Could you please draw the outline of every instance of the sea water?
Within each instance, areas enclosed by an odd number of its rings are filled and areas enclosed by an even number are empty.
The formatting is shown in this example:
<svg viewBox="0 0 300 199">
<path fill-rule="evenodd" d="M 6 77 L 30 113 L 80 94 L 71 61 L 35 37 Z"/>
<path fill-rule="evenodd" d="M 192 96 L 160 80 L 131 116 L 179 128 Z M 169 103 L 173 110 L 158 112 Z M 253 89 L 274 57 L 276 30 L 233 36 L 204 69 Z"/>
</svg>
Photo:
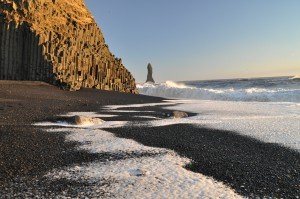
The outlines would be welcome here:
<svg viewBox="0 0 300 199">
<path fill-rule="evenodd" d="M 221 80 L 191 81 L 178 82 L 168 81 L 161 83 L 151 84 L 153 83 L 148 83 L 138 84 L 137 86 L 141 94 L 170 98 L 178 98 L 195 99 L 210 100 L 233 101 L 246 101 L 269 102 L 296 102 L 300 103 L 300 79 L 296 77 L 273 77 L 269 78 L 236 79 Z"/>
<path fill-rule="evenodd" d="M 152 84 L 150 83 L 138 84 L 138 89 L 141 94 L 177 99 L 183 99 L 177 105 L 165 108 L 197 113 L 197 116 L 178 121 L 154 121 L 152 125 L 170 125 L 175 122 L 195 124 L 221 130 L 229 130 L 244 135 L 252 137 L 267 143 L 275 143 L 295 150 L 300 152 L 300 79 L 296 77 L 274 77 L 270 78 L 239 79 L 221 80 L 197 81 L 175 82 L 169 81 L 162 83 Z"/>
</svg>

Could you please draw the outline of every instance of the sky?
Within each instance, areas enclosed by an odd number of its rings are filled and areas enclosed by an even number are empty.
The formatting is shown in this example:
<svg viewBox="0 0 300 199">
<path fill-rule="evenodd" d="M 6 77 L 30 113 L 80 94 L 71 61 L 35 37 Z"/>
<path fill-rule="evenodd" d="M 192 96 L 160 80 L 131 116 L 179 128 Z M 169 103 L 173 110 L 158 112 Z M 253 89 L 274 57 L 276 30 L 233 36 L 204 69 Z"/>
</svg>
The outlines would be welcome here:
<svg viewBox="0 0 300 199">
<path fill-rule="evenodd" d="M 147 63 L 151 63 L 153 67 L 153 75 L 155 80 L 159 82 L 170 80 L 176 81 L 193 80 L 238 78 L 245 77 L 261 77 L 293 75 L 300 75 L 300 27 L 299 23 L 300 15 L 300 0 L 295 0 L 86 0 L 87 5 L 101 29 L 112 53 L 121 58 L 127 69 L 131 72 L 138 82 L 145 82 L 147 73 Z"/>
</svg>

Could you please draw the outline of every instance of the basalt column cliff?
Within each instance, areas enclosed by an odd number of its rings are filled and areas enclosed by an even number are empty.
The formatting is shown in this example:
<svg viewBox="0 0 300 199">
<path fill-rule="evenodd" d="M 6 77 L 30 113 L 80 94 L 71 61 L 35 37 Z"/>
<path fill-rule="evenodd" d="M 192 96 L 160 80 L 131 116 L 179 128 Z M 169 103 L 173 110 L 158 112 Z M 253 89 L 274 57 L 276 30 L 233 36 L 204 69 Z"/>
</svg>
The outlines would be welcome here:
<svg viewBox="0 0 300 199">
<path fill-rule="evenodd" d="M 101 31 L 90 13 L 87 9 L 83 0 L 0 0 L 0 79 L 13 80 L 40 80 L 49 82 L 53 82 L 68 86 L 72 89 L 77 89 L 81 87 L 86 87 L 126 92 L 137 93 L 135 81 L 131 74 L 123 65 L 121 59 L 115 58 L 106 44 Z"/>
</svg>

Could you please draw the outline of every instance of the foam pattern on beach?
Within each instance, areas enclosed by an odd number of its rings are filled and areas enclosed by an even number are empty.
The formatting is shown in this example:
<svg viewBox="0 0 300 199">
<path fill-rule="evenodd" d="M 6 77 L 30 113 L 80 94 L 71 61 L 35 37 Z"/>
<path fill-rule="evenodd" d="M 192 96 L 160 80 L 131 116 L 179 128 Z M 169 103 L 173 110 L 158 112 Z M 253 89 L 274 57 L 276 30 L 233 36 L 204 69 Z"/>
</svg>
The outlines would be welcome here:
<svg viewBox="0 0 300 199">
<path fill-rule="evenodd" d="M 115 105 L 103 107 L 104 112 L 122 113 L 127 111 L 133 114 L 140 108 L 151 106 L 165 106 L 164 109 L 179 110 L 199 114 L 186 118 L 158 118 L 145 122 L 113 121 L 107 121 L 101 124 L 86 126 L 78 126 L 64 123 L 50 122 L 39 123 L 38 125 L 49 126 L 48 133 L 63 132 L 69 132 L 65 141 L 80 143 L 77 150 L 82 150 L 97 154 L 110 154 L 108 160 L 76 165 L 66 168 L 53 170 L 45 176 L 53 180 L 66 179 L 81 182 L 87 182 L 96 185 L 91 187 L 91 193 L 98 193 L 100 189 L 106 198 L 114 198 L 242 198 L 234 190 L 221 182 L 199 173 L 190 172 L 183 167 L 192 161 L 180 156 L 173 151 L 166 149 L 145 146 L 131 139 L 119 138 L 106 130 L 110 128 L 131 127 L 130 128 L 164 126 L 178 124 L 191 124 L 197 126 L 231 131 L 254 138 L 266 143 L 275 143 L 300 151 L 299 131 L 300 127 L 300 104 L 289 102 L 270 102 L 266 103 L 254 102 L 236 102 L 201 100 L 166 100 L 162 103 Z M 84 112 L 68 113 L 67 117 L 74 114 L 95 117 L 108 116 L 105 114 L 101 114 Z"/>
<path fill-rule="evenodd" d="M 81 128 L 70 128 L 62 124 L 60 128 L 48 129 L 49 133 L 56 132 L 69 132 L 66 138 L 67 141 L 75 141 L 81 143 L 78 149 L 100 154 L 106 153 L 115 154 L 112 156 L 122 156 L 122 154 L 151 154 L 146 156 L 140 155 L 130 155 L 116 160 L 112 159 L 105 162 L 95 162 L 84 165 L 79 165 L 61 170 L 54 170 L 45 176 L 52 179 L 64 179 L 73 180 L 81 182 L 84 181 L 93 182 L 110 181 L 111 183 L 105 185 L 105 187 L 96 187 L 92 192 L 96 193 L 100 190 L 106 193 L 105 197 L 122 198 L 242 198 L 236 192 L 221 182 L 216 182 L 213 178 L 189 171 L 184 168 L 185 164 L 191 163 L 189 159 L 179 156 L 173 151 L 165 149 L 149 147 L 140 144 L 130 139 L 119 138 L 108 132 L 100 129 L 103 128 L 112 128 L 127 125 L 123 122 L 105 122 L 104 124 Z M 49 122 L 45 126 L 52 126 Z M 96 116 L 93 112 L 91 116 Z M 88 114 L 84 113 L 85 117 Z"/>
<path fill-rule="evenodd" d="M 262 141 L 268 143 L 276 143 L 292 149 L 300 151 L 300 103 L 284 102 L 268 102 L 264 103 L 258 102 L 242 102 L 224 101 L 202 100 L 165 100 L 165 102 L 159 105 L 174 105 L 163 107 L 166 109 L 197 113 L 197 115 L 192 117 L 177 119 L 168 119 L 152 120 L 146 124 L 140 123 L 136 125 L 141 126 L 141 125 L 156 126 L 165 126 L 175 124 L 191 124 L 216 129 L 233 131 L 242 135 L 245 135 Z M 108 106 L 109 109 L 141 107 L 142 105 L 138 104 L 134 105 Z M 149 104 L 143 104 L 143 106 L 156 106 L 156 103 L 151 103 Z"/>
<path fill-rule="evenodd" d="M 210 128 L 233 131 L 243 135 L 252 137 L 267 143 L 275 143 L 300 151 L 300 108 L 299 103 L 278 103 L 272 102 L 268 103 L 252 102 L 235 102 L 194 100 L 189 103 L 182 103 L 171 108 L 178 110 L 194 112 L 198 113 L 197 116 L 190 118 L 195 124 L 204 125 Z M 159 121 L 153 121 L 154 125 Z"/>
</svg>

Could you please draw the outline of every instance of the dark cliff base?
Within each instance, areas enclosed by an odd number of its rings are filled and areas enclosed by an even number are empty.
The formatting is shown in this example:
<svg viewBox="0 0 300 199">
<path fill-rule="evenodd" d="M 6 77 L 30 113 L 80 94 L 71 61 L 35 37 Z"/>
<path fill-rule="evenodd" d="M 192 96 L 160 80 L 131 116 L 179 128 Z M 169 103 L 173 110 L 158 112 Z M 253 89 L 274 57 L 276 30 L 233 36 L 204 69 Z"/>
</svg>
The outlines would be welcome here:
<svg viewBox="0 0 300 199">
<path fill-rule="evenodd" d="M 67 191 L 69 196 L 76 197 L 81 190 L 86 190 L 94 184 L 85 184 L 63 180 L 52 182 L 46 180 L 42 176 L 49 171 L 56 168 L 98 160 L 106 160 L 110 154 L 91 154 L 84 151 L 75 150 L 77 143 L 64 142 L 64 133 L 46 133 L 42 127 L 35 127 L 30 124 L 41 121 L 52 120 L 60 114 L 77 111 L 101 111 L 101 107 L 105 105 L 161 102 L 163 99 L 159 98 L 90 89 L 85 89 L 75 92 L 62 91 L 54 86 L 38 82 L 22 82 L 0 81 L 0 197 L 22 197 L 22 195 L 16 195 L 31 189 L 33 193 L 37 190 L 45 192 L 45 197 L 57 192 Z M 191 125 L 180 124 L 162 127 L 154 127 L 106 129 L 119 136 L 134 139 L 146 145 L 169 148 L 174 150 L 180 154 L 193 159 L 193 164 L 186 166 L 190 170 L 214 177 L 216 179 L 224 182 L 232 187 L 239 193 L 246 196 L 265 196 L 289 198 L 294 198 L 299 195 L 300 173 L 300 154 L 296 152 L 277 145 L 263 143 L 253 139 L 229 132 L 195 127 Z M 161 116 L 162 107 L 142 107 L 135 110 L 156 110 L 148 115 Z M 136 120 L 131 113 L 117 113 L 121 116 L 112 119 L 117 120 Z"/>
</svg>

